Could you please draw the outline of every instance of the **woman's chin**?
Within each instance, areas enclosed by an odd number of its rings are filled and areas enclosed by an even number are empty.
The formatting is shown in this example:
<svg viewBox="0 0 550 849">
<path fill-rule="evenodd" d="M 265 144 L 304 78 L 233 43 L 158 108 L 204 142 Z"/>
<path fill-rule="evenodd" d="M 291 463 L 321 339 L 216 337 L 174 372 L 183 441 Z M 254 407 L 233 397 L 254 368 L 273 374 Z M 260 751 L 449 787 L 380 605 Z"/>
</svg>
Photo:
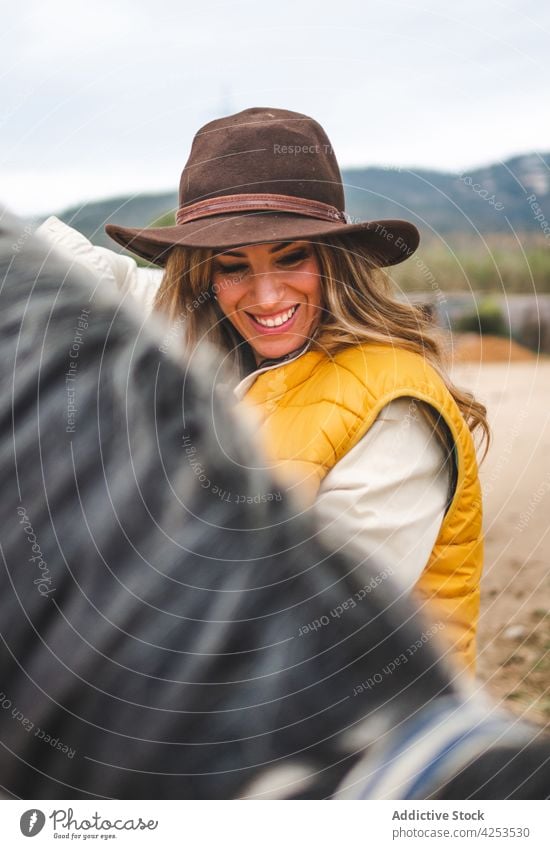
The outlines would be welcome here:
<svg viewBox="0 0 550 849">
<path fill-rule="evenodd" d="M 264 359 L 277 359 L 286 356 L 304 345 L 306 341 L 303 336 L 299 336 L 294 334 L 289 334 L 287 338 L 275 339 L 261 339 L 255 338 L 249 342 L 257 358 Z"/>
</svg>

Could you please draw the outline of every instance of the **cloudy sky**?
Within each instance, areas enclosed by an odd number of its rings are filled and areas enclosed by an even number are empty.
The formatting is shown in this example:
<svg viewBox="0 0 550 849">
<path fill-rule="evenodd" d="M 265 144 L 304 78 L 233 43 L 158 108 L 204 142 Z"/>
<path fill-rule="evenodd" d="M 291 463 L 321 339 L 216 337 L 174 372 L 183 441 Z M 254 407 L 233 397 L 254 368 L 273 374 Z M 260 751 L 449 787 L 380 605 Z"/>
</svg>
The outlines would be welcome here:
<svg viewBox="0 0 550 849">
<path fill-rule="evenodd" d="M 313 115 L 326 129 L 342 166 L 377 164 L 463 170 L 526 152 L 550 150 L 550 7 L 539 0 L 401 0 L 279 0 L 274 4 L 252 0 L 177 2 L 85 0 L 28 0 L 11 6 L 0 35 L 0 200 L 21 215 L 41 214 L 104 196 L 175 189 L 195 131 L 208 120 L 252 106 L 283 107 Z"/>
</svg>

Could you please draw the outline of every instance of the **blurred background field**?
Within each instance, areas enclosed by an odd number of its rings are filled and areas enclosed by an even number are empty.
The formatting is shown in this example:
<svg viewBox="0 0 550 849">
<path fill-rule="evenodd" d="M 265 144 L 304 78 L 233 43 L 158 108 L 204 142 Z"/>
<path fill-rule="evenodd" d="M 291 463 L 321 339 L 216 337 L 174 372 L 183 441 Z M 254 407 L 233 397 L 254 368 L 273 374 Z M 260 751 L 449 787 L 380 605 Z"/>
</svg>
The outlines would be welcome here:
<svg viewBox="0 0 550 849">
<path fill-rule="evenodd" d="M 405 291 L 423 291 L 432 285 L 432 277 L 436 282 L 437 288 L 443 292 L 466 291 L 474 290 L 481 293 L 536 294 L 550 294 L 550 242 L 543 234 L 528 232 L 510 233 L 487 233 L 480 235 L 461 233 L 451 233 L 442 238 L 426 237 L 414 257 L 409 261 L 395 267 L 391 275 Z"/>
</svg>

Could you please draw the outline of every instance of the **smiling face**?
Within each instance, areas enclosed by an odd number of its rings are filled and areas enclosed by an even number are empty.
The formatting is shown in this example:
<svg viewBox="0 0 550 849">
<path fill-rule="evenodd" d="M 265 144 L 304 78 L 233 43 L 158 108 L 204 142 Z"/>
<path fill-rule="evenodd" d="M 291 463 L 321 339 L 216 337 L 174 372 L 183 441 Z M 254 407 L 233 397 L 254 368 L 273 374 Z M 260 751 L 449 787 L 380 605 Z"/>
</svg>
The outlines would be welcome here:
<svg viewBox="0 0 550 849">
<path fill-rule="evenodd" d="M 311 244 L 305 241 L 253 245 L 226 251 L 215 258 L 213 266 L 213 281 L 220 308 L 241 335 L 252 347 L 257 363 L 264 359 L 279 358 L 301 347 L 320 321 L 322 300 L 319 264 Z"/>
</svg>

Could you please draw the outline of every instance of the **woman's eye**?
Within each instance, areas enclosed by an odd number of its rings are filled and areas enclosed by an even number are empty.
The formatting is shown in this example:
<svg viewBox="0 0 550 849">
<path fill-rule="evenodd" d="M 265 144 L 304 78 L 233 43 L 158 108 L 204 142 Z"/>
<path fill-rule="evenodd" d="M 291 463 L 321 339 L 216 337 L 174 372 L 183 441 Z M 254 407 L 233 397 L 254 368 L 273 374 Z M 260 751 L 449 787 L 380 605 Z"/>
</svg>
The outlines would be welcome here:
<svg viewBox="0 0 550 849">
<path fill-rule="evenodd" d="M 288 265 L 293 265 L 306 259 L 309 255 L 309 251 L 301 249 L 293 252 L 282 257 L 278 260 L 279 264 Z"/>
<path fill-rule="evenodd" d="M 230 274 L 234 274 L 241 273 L 246 271 L 246 265 L 242 264 L 232 265 L 223 265 L 219 264 L 216 269 L 221 273 Z"/>
</svg>

